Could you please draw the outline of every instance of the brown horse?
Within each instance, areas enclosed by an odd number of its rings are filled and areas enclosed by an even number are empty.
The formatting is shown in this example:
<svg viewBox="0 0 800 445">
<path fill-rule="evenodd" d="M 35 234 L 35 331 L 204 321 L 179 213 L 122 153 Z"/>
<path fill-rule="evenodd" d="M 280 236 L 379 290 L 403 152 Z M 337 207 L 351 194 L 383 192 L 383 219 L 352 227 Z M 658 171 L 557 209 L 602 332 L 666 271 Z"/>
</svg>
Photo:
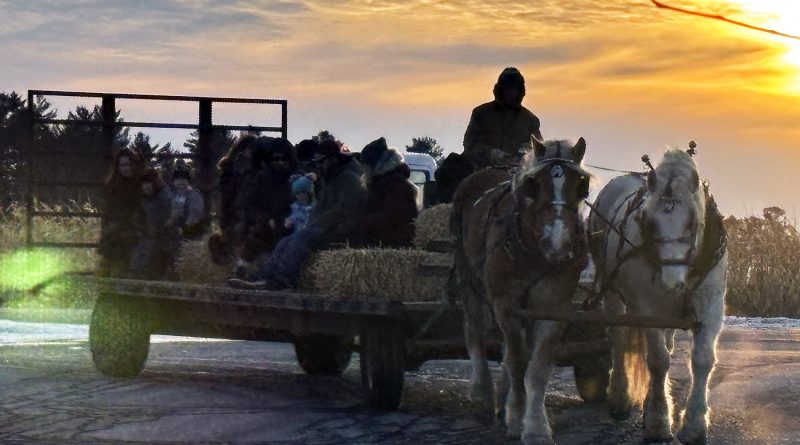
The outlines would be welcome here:
<svg viewBox="0 0 800 445">
<path fill-rule="evenodd" d="M 587 250 L 580 207 L 587 195 L 590 175 L 580 166 L 585 152 L 585 142 L 582 137 L 574 146 L 566 141 L 549 141 L 542 143 L 532 138 L 533 150 L 516 170 L 486 169 L 475 173 L 466 179 L 455 193 L 452 226 L 457 242 L 452 281 L 453 291 L 462 298 L 465 317 L 465 339 L 474 366 L 470 397 L 482 404 L 486 415 L 494 414 L 494 391 L 487 361 L 485 341 L 493 317 L 502 332 L 504 341 L 504 375 L 499 384 L 498 412 L 504 412 L 508 436 L 521 437 L 525 444 L 552 444 L 552 435 L 544 407 L 544 391 L 553 366 L 553 350 L 566 324 L 549 321 L 529 321 L 520 316 L 520 311 L 537 307 L 568 310 L 581 272 L 587 262 Z"/>
</svg>

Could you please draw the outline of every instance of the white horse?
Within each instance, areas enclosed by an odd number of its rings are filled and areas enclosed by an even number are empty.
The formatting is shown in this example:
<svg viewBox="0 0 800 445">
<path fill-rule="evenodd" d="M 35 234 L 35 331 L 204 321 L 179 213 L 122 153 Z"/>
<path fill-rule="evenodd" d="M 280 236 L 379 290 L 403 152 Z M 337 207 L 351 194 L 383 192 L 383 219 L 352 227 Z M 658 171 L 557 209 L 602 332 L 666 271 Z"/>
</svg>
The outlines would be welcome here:
<svg viewBox="0 0 800 445">
<path fill-rule="evenodd" d="M 673 149 L 666 152 L 661 163 L 645 177 L 635 174 L 618 177 L 605 186 L 598 196 L 589 219 L 589 245 L 597 267 L 595 288 L 601 291 L 608 310 L 657 317 L 694 321 L 691 367 L 693 380 L 677 438 L 684 444 L 704 444 L 707 440 L 709 410 L 707 399 L 708 381 L 716 361 L 715 350 L 723 319 L 727 259 L 725 230 L 719 213 L 706 185 L 701 185 L 694 160 L 685 152 Z M 617 417 L 627 417 L 634 405 L 643 403 L 645 441 L 658 442 L 672 440 L 672 408 L 668 379 L 673 331 L 662 329 L 615 328 L 613 332 L 613 366 L 608 398 L 611 411 Z"/>
</svg>

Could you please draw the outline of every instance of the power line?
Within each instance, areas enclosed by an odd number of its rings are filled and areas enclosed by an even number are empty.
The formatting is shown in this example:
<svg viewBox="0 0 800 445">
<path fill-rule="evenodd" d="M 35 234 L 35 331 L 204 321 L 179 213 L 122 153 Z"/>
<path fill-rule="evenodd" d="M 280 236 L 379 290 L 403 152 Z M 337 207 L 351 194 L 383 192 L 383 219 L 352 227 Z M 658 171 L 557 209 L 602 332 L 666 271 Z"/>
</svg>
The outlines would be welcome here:
<svg viewBox="0 0 800 445">
<path fill-rule="evenodd" d="M 800 36 L 785 33 L 774 30 L 753 25 L 747 23 L 729 19 L 721 15 L 701 12 L 677 7 L 665 4 L 656 0 L 651 0 L 653 4 L 659 8 L 661 8 L 683 13 L 721 21 L 742 27 L 771 34 L 796 40 L 800 40 Z"/>
</svg>

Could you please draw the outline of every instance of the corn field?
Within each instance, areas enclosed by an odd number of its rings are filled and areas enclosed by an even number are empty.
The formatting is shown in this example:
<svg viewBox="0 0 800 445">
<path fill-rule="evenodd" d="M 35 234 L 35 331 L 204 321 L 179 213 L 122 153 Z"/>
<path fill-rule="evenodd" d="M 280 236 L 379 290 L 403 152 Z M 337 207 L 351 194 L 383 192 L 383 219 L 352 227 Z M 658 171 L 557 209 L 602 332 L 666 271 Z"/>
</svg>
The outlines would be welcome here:
<svg viewBox="0 0 800 445">
<path fill-rule="evenodd" d="M 800 235 L 794 225 L 785 219 L 783 210 L 775 207 L 764 209 L 764 217 L 726 218 L 725 223 L 728 233 L 729 257 L 726 311 L 729 315 L 775 317 L 800 317 Z"/>
<path fill-rule="evenodd" d="M 725 312 L 730 315 L 776 317 L 800 317 L 800 235 L 794 225 L 785 219 L 783 212 L 780 208 L 767 208 L 763 215 L 741 218 L 729 217 L 724 221 L 728 232 L 728 288 Z M 7 305 L 62 307 L 90 307 L 95 297 L 91 293 L 70 287 L 68 283 L 55 284 L 36 297 L 20 292 L 56 274 L 68 271 L 86 271 L 95 269 L 96 257 L 94 251 L 86 249 L 37 249 L 26 251 L 20 248 L 25 245 L 25 208 L 15 205 L 0 211 L 0 303 Z M 94 242 L 99 238 L 99 220 L 91 219 L 43 217 L 34 220 L 34 239 L 44 241 Z M 74 203 L 66 206 L 43 208 L 39 210 L 91 210 L 91 206 Z"/>
</svg>

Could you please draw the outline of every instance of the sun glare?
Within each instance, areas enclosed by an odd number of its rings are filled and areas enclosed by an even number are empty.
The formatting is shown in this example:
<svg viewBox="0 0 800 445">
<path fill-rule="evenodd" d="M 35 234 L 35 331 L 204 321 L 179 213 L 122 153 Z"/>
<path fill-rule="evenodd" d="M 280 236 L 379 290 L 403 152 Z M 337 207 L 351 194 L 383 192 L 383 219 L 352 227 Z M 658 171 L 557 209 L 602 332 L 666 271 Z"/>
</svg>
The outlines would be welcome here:
<svg viewBox="0 0 800 445">
<path fill-rule="evenodd" d="M 730 3 L 741 8 L 741 12 L 736 19 L 789 35 L 800 36 L 800 2 L 789 0 L 731 0 Z M 773 41 L 780 52 L 780 59 L 775 62 L 785 74 L 785 89 L 790 92 L 800 94 L 800 40 L 788 37 L 763 35 Z"/>
</svg>

